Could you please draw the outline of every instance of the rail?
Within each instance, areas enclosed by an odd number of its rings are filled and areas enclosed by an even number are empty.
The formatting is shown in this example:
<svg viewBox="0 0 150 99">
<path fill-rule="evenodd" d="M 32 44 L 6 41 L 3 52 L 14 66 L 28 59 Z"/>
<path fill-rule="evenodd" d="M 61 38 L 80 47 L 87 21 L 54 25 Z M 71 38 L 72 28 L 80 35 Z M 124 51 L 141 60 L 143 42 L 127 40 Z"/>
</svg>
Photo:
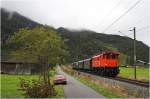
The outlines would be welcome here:
<svg viewBox="0 0 150 99">
<path fill-rule="evenodd" d="M 137 85 L 145 87 L 149 87 L 149 82 L 136 80 L 132 79 L 130 79 L 122 77 L 115 77 L 117 78 L 113 78 L 116 80 L 125 82 Z"/>
<path fill-rule="evenodd" d="M 140 86 L 148 88 L 149 86 L 149 82 L 147 81 L 141 81 L 127 78 L 116 76 L 118 77 L 109 77 L 97 75 L 92 73 L 86 72 L 83 73 L 87 73 L 94 76 L 107 78 L 108 79 L 116 80 L 128 83 Z M 77 71 L 80 72 L 84 72 L 82 71 Z"/>
</svg>

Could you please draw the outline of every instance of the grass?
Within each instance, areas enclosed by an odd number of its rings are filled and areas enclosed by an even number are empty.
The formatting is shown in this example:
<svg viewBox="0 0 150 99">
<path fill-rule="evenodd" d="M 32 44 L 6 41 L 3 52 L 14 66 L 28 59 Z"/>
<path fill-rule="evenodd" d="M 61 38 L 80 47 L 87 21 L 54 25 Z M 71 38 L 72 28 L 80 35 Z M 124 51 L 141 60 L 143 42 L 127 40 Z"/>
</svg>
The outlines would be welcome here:
<svg viewBox="0 0 150 99">
<path fill-rule="evenodd" d="M 147 68 L 137 67 L 136 72 L 138 81 L 139 80 L 143 80 L 141 81 L 145 80 L 143 81 L 149 81 L 149 68 Z M 134 79 L 134 68 L 130 67 L 126 68 L 127 67 L 120 67 L 120 72 L 119 76 L 124 77 L 131 78 L 129 79 Z"/>
<path fill-rule="evenodd" d="M 64 98 L 64 90 L 63 85 L 55 85 L 54 88 L 56 92 L 57 95 L 52 98 Z"/>
<path fill-rule="evenodd" d="M 23 91 L 19 90 L 17 89 L 19 89 L 20 79 L 19 79 L 20 77 L 28 80 L 37 79 L 38 79 L 38 75 L 14 75 L 2 74 L 0 75 L 1 81 L 1 98 L 25 98 L 24 93 Z M 53 97 L 56 98 L 64 98 L 64 94 L 63 85 L 58 85 L 54 86 L 54 88 L 57 94 L 57 95 Z M 54 69 L 50 71 L 50 76 L 52 84 L 53 84 L 53 77 L 56 73 L 55 69 Z"/>
<path fill-rule="evenodd" d="M 23 95 L 23 91 L 17 89 L 19 89 L 19 82 L 20 82 L 19 78 L 21 77 L 26 79 L 30 79 L 28 80 L 32 79 L 36 79 L 39 77 L 36 75 L 10 75 L 2 74 L 0 75 L 1 79 L 1 98 L 22 98 L 26 96 Z"/>
</svg>

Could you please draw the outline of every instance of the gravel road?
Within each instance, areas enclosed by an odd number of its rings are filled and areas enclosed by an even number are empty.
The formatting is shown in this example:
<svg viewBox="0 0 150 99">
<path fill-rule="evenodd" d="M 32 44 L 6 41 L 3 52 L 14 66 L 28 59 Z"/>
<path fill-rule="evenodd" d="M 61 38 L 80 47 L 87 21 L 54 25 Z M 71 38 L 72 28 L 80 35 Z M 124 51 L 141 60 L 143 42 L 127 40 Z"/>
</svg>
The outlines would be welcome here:
<svg viewBox="0 0 150 99">
<path fill-rule="evenodd" d="M 59 74 L 62 74 L 66 76 L 67 80 L 67 85 L 64 85 L 64 90 L 65 98 L 105 98 L 105 97 L 101 95 L 92 89 L 88 87 L 72 77 L 65 73 L 58 67 L 58 70 Z"/>
</svg>

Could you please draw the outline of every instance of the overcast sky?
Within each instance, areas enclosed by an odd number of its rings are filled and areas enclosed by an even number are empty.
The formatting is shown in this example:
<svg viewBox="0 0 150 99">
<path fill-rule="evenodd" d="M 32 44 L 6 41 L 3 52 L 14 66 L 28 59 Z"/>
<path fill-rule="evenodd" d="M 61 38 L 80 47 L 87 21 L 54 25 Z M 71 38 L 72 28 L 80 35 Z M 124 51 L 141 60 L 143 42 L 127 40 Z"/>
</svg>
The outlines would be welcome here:
<svg viewBox="0 0 150 99">
<path fill-rule="evenodd" d="M 108 34 L 116 34 L 120 35 L 124 34 L 132 38 L 133 38 L 133 32 L 127 30 L 134 28 L 132 27 L 136 27 L 137 31 L 137 40 L 139 40 L 150 46 L 150 36 L 149 34 L 150 30 L 149 26 L 150 20 L 149 21 L 150 13 L 149 7 L 150 5 L 150 0 L 1 0 L 1 7 L 6 8 L 12 11 L 16 11 L 25 16 L 31 19 L 40 23 L 50 25 L 56 27 L 54 28 L 63 27 L 74 29 L 87 29 L 95 31 L 100 33 L 104 32 Z M 124 16 L 119 19 L 119 20 L 112 25 L 110 25 L 122 15 Z M 141 1 L 135 6 L 133 6 L 137 1 Z M 124 14 L 128 9 L 129 11 L 128 13 Z M 122 34 L 118 32 L 119 31 L 123 32 L 122 33 Z M 129 9 L 132 7 L 133 7 L 130 11 Z"/>
</svg>

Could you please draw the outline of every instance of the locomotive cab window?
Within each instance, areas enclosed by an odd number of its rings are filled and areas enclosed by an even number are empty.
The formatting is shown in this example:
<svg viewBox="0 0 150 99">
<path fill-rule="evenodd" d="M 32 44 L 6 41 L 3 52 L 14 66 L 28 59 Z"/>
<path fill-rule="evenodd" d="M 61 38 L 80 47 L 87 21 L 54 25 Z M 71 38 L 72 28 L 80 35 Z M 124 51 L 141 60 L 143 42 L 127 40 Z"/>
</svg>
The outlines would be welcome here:
<svg viewBox="0 0 150 99">
<path fill-rule="evenodd" d="M 106 54 L 105 57 L 105 59 L 111 59 L 111 55 L 110 54 Z"/>
<path fill-rule="evenodd" d="M 114 54 L 107 54 L 106 56 L 105 54 L 105 59 L 116 59 L 118 57 Z"/>
<path fill-rule="evenodd" d="M 116 59 L 116 55 L 114 53 L 112 56 L 112 59 Z"/>
</svg>

